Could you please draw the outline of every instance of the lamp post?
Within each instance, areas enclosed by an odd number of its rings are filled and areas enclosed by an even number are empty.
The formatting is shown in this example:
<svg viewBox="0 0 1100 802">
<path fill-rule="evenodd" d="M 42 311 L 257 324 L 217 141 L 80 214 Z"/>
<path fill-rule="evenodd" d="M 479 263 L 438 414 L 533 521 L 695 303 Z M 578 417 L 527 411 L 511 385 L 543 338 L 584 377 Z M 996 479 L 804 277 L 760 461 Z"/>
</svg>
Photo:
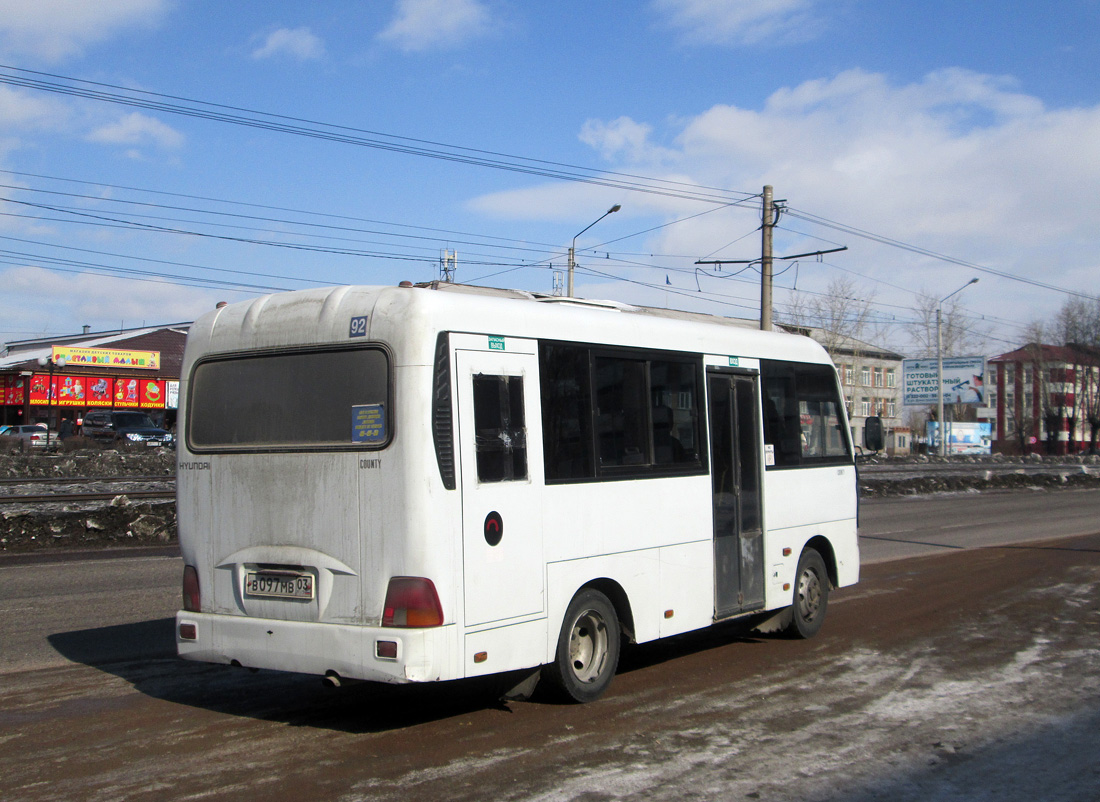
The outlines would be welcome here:
<svg viewBox="0 0 1100 802">
<path fill-rule="evenodd" d="M 937 376 L 938 415 L 939 443 L 939 456 L 946 457 L 946 445 L 947 433 L 944 418 L 943 379 L 943 355 L 942 332 L 942 306 L 944 302 L 970 285 L 977 283 L 979 280 L 976 276 L 964 285 L 940 300 L 936 310 L 937 352 L 938 367 Z"/>
<path fill-rule="evenodd" d="M 62 370 L 66 364 L 66 360 L 63 356 L 56 359 L 52 357 L 40 357 L 37 361 L 40 367 L 48 367 L 49 373 L 47 392 L 47 431 L 46 452 L 50 451 L 50 424 L 52 416 L 52 402 L 55 391 L 53 380 L 54 372 L 55 367 Z"/>
<path fill-rule="evenodd" d="M 577 238 L 603 219 L 607 216 L 622 209 L 620 204 L 615 204 L 599 218 L 577 234 L 573 239 L 568 254 L 568 269 L 567 292 L 568 297 L 574 297 L 574 280 L 575 258 L 575 246 Z"/>
</svg>

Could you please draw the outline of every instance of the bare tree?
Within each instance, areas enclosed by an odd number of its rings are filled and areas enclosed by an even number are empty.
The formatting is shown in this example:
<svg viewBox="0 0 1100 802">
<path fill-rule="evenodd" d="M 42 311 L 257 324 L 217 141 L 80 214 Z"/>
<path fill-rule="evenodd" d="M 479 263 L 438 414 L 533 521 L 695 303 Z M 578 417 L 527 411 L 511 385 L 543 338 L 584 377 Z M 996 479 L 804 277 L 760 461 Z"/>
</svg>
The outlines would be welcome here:
<svg viewBox="0 0 1100 802">
<path fill-rule="evenodd" d="M 984 353 L 990 328 L 964 315 L 958 299 L 952 299 L 943 307 L 941 324 L 944 356 L 958 356 Z M 914 321 L 907 326 L 912 339 L 915 356 L 919 358 L 935 358 L 938 352 L 937 343 L 936 313 L 940 303 L 939 297 L 923 289 L 917 296 L 914 312 Z"/>
<path fill-rule="evenodd" d="M 838 277 L 830 281 L 825 291 L 819 294 L 795 293 L 783 319 L 784 323 L 797 328 L 820 330 L 819 341 L 836 362 L 840 353 L 850 356 L 854 373 L 859 375 L 861 359 L 865 358 L 864 345 L 867 341 L 880 339 L 882 335 L 881 324 L 875 321 L 873 314 L 874 292 L 862 291 L 850 278 Z M 854 407 L 856 382 L 844 386 L 850 397 L 846 399 L 850 411 Z"/>
<path fill-rule="evenodd" d="M 1100 435 L 1100 299 L 1071 298 L 1065 303 L 1056 316 L 1053 328 L 1057 341 L 1065 345 L 1071 358 L 1070 374 L 1064 378 L 1074 396 L 1074 402 L 1068 409 L 1071 433 L 1076 431 L 1078 421 L 1083 420 L 1089 424 L 1089 453 L 1097 454 L 1097 442 Z"/>
</svg>

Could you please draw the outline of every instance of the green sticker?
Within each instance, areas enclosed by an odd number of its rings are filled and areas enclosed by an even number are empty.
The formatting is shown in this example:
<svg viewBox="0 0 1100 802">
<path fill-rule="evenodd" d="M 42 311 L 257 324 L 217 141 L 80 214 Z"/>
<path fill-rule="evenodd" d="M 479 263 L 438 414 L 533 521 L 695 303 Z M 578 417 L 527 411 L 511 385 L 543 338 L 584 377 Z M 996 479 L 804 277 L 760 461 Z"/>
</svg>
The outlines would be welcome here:
<svg viewBox="0 0 1100 802">
<path fill-rule="evenodd" d="M 729 359 L 729 367 L 739 367 L 739 358 L 731 356 Z"/>
<path fill-rule="evenodd" d="M 502 337 L 497 337 L 489 336 L 489 350 L 505 351 L 505 339 Z"/>
</svg>

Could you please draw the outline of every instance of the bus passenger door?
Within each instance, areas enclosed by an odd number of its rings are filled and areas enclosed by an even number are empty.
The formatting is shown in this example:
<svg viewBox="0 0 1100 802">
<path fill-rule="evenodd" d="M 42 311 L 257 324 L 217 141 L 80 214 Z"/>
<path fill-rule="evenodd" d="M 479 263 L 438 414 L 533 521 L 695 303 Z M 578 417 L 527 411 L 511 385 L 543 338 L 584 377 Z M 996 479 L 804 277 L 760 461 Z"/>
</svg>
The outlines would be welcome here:
<svg viewBox="0 0 1100 802">
<path fill-rule="evenodd" d="M 708 385 L 712 473 L 715 572 L 715 618 L 721 618 L 741 612 L 761 608 L 764 602 L 764 562 L 761 505 L 761 484 L 759 454 L 760 425 L 756 401 L 756 377 L 751 375 L 709 372 Z"/>
<path fill-rule="evenodd" d="M 466 626 L 471 626 L 543 613 L 544 562 L 540 507 L 544 473 L 539 405 L 538 357 L 533 353 L 456 351 L 463 529 L 464 608 Z"/>
</svg>

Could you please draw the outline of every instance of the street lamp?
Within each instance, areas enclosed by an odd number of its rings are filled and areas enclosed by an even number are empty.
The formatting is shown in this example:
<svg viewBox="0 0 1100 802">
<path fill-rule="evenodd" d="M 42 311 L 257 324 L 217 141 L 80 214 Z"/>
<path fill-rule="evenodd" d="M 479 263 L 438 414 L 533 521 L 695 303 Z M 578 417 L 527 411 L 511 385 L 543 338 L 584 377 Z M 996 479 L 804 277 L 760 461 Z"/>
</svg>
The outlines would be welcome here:
<svg viewBox="0 0 1100 802">
<path fill-rule="evenodd" d="M 573 239 L 568 255 L 568 276 L 567 291 L 568 297 L 574 297 L 575 246 L 577 238 L 603 219 L 607 216 L 622 209 L 620 204 L 615 204 L 599 218 L 592 223 L 576 235 Z"/>
<path fill-rule="evenodd" d="M 36 360 L 40 367 L 48 367 L 49 371 L 49 376 L 47 390 L 47 431 L 46 452 L 48 453 L 50 449 L 50 425 L 52 417 L 52 402 L 55 392 L 53 380 L 54 372 L 55 367 L 62 370 L 68 361 L 63 357 L 55 359 L 51 357 L 40 357 Z"/>
<path fill-rule="evenodd" d="M 943 383 L 943 355 L 942 332 L 942 306 L 944 302 L 970 285 L 977 283 L 979 280 L 976 276 L 964 285 L 940 300 L 937 306 L 936 315 L 938 375 L 938 415 L 939 445 L 939 456 L 946 457 L 946 445 L 947 433 L 944 418 Z"/>
</svg>

